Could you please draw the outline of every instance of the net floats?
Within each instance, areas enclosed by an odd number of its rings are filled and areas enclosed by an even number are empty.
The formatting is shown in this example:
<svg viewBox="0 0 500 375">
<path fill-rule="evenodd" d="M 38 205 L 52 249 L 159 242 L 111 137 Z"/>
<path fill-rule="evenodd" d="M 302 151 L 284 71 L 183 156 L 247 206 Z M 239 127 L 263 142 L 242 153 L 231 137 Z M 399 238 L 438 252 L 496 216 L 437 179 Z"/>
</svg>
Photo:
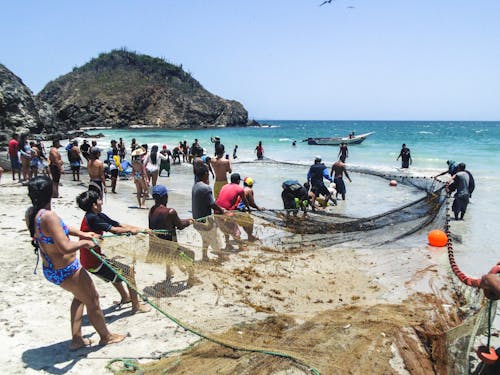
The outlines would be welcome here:
<svg viewBox="0 0 500 375">
<path fill-rule="evenodd" d="M 494 348 L 485 346 L 480 346 L 477 350 L 477 355 L 480 360 L 484 363 L 488 364 L 489 365 L 493 365 L 498 360 L 498 356 Z"/>
<path fill-rule="evenodd" d="M 448 242 L 448 237 L 445 232 L 441 230 L 435 229 L 437 230 L 433 230 L 428 233 L 428 242 L 431 246 L 440 247 L 446 246 Z"/>
</svg>

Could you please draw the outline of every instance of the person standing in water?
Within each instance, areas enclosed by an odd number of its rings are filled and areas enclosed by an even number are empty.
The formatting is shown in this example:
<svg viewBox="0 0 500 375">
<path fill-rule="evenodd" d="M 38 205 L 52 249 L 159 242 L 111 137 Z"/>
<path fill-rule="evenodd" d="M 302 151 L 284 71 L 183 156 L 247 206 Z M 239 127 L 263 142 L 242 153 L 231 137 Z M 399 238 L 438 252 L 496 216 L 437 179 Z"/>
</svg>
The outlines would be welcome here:
<svg viewBox="0 0 500 375">
<path fill-rule="evenodd" d="M 264 149 L 262 145 L 262 141 L 259 141 L 259 142 L 255 149 L 257 157 L 258 160 L 262 160 L 264 157 Z"/>
<path fill-rule="evenodd" d="M 446 189 L 448 193 L 455 191 L 454 200 L 452 206 L 452 210 L 454 214 L 455 220 L 463 220 L 467 207 L 469 203 L 470 195 L 470 173 L 465 172 L 466 167 L 464 163 L 459 163 L 457 167 L 457 172 L 452 178 L 451 182 L 446 185 Z"/>
<path fill-rule="evenodd" d="M 402 144 L 402 147 L 399 155 L 396 160 L 399 160 L 397 159 L 401 158 L 402 162 L 401 168 L 409 168 L 409 164 L 410 166 L 412 163 L 411 153 L 409 148 L 406 147 L 406 144 Z"/>
<path fill-rule="evenodd" d="M 348 147 L 346 143 L 343 142 L 340 144 L 338 156 L 340 160 L 341 160 L 344 164 L 348 156 Z"/>
<path fill-rule="evenodd" d="M 332 178 L 328 173 L 327 168 L 322 162 L 321 156 L 316 156 L 313 164 L 310 168 L 307 175 L 307 180 L 309 184 L 310 182 L 312 192 L 314 193 L 316 198 L 321 194 L 325 197 L 324 202 L 321 206 L 326 207 L 331 195 L 329 191 L 323 183 L 323 179 L 327 179 L 328 181 L 332 182 Z M 312 206 L 314 207 L 315 202 L 313 199 Z"/>
<path fill-rule="evenodd" d="M 331 169 L 330 176 L 334 176 L 333 181 L 335 183 L 336 195 L 336 199 L 339 193 L 341 195 L 343 200 L 345 200 L 346 190 L 345 184 L 343 180 L 343 173 L 351 183 L 352 181 L 347 171 L 344 162 L 341 160 L 339 160 L 333 164 Z"/>
</svg>

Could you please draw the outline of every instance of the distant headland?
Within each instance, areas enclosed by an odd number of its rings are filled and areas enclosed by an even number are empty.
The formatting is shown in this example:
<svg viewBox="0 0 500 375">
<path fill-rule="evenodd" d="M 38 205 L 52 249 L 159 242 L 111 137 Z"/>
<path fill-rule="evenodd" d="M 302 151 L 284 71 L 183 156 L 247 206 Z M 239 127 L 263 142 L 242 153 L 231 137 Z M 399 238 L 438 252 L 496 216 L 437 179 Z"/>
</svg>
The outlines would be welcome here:
<svg viewBox="0 0 500 375">
<path fill-rule="evenodd" d="M 0 63 L 0 144 L 4 144 L 12 132 L 44 135 L 48 138 L 67 136 L 68 132 L 77 132 L 83 128 L 94 128 L 109 127 L 113 128 L 146 127 L 177 129 L 248 126 L 260 126 L 255 120 L 249 121 L 247 111 L 240 102 L 222 98 L 207 91 L 202 85 L 180 66 L 174 65 L 161 58 L 157 58 L 121 49 L 102 54 L 80 67 L 75 67 L 72 72 L 59 77 L 49 83 L 35 96 L 22 80 Z"/>
</svg>

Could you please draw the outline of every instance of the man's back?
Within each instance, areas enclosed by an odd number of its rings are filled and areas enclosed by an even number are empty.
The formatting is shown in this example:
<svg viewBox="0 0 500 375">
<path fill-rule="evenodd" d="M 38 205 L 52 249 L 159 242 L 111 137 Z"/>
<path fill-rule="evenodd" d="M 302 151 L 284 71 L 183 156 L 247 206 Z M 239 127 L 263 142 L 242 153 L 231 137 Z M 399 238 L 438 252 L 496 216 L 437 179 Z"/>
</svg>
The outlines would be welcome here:
<svg viewBox="0 0 500 375">
<path fill-rule="evenodd" d="M 96 180 L 100 179 L 102 174 L 103 174 L 103 162 L 99 160 L 89 160 L 87 167 L 88 169 L 88 173 L 90 177 L 90 179 Z"/>
<path fill-rule="evenodd" d="M 345 165 L 342 161 L 338 160 L 340 161 L 335 162 L 332 167 L 334 173 L 334 177 L 337 178 L 342 178 L 343 174 L 345 170 Z"/>
<path fill-rule="evenodd" d="M 62 163 L 61 156 L 57 148 L 56 147 L 52 147 L 50 150 L 49 155 L 49 160 L 51 164 L 58 166 Z"/>
<path fill-rule="evenodd" d="M 232 171 L 230 160 L 229 160 L 219 156 L 214 159 L 211 159 L 211 165 L 215 174 L 215 177 L 216 181 L 227 181 L 227 173 L 231 173 Z"/>
<path fill-rule="evenodd" d="M 456 187 L 457 192 L 456 195 L 460 197 L 465 196 L 469 196 L 469 175 L 468 173 L 464 171 L 460 171 L 455 175 L 454 179 L 456 183 Z"/>
<path fill-rule="evenodd" d="M 10 140 L 8 144 L 8 152 L 10 157 L 12 158 L 16 158 L 19 147 L 19 142 L 15 139 L 14 138 Z"/>
<path fill-rule="evenodd" d="M 210 186 L 204 182 L 200 181 L 193 185 L 192 192 L 192 214 L 194 219 L 198 219 L 206 217 L 212 214 L 212 210 L 211 207 L 215 201 L 213 197 L 212 190 Z"/>
<path fill-rule="evenodd" d="M 323 184 L 323 172 L 326 167 L 323 163 L 316 163 L 311 166 L 309 171 L 311 184 L 312 185 L 314 186 Z"/>
</svg>

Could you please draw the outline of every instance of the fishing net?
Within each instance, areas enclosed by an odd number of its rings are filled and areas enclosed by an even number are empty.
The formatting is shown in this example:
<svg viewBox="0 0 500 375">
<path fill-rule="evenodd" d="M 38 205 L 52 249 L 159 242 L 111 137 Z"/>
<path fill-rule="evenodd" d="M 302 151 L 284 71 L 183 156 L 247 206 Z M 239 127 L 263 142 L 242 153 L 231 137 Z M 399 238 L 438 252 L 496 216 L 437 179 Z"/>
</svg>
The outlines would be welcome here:
<svg viewBox="0 0 500 375">
<path fill-rule="evenodd" d="M 394 357 L 402 358 L 402 367 L 415 374 L 442 373 L 460 374 L 469 371 L 469 355 L 475 338 L 484 328 L 485 307 L 481 305 L 482 294 L 457 282 L 452 297 L 437 287 L 434 294 L 415 294 L 402 304 L 391 304 L 368 301 L 370 293 L 379 288 L 361 274 L 357 279 L 367 292 L 365 296 L 351 294 L 335 295 L 336 284 L 346 284 L 339 289 L 348 289 L 353 277 L 349 274 L 335 273 L 335 257 L 353 255 L 336 249 L 335 245 L 346 244 L 348 249 L 378 248 L 381 252 L 390 245 L 429 226 L 442 227 L 446 224 L 446 196 L 443 183 L 432 179 L 401 176 L 389 176 L 373 174 L 417 188 L 419 192 L 413 201 L 384 213 L 364 218 L 355 218 L 329 211 L 298 213 L 292 210 L 271 210 L 248 213 L 236 212 L 208 217 L 177 233 L 177 242 L 162 239 L 160 234 L 105 238 L 101 245 L 107 261 L 117 273 L 159 312 L 193 333 L 205 339 L 181 355 L 172 356 L 150 365 L 141 367 L 142 373 L 187 373 L 290 374 L 315 373 L 334 374 L 397 373 Z M 318 269 L 307 269 L 308 265 L 320 253 L 331 258 L 332 264 L 317 265 Z M 191 313 L 203 303 L 209 312 L 202 322 Z M 196 299 L 191 292 L 195 288 L 203 288 L 203 298 Z M 309 295 L 309 289 L 318 289 L 314 300 Z M 361 273 L 353 263 L 351 273 Z"/>
</svg>

